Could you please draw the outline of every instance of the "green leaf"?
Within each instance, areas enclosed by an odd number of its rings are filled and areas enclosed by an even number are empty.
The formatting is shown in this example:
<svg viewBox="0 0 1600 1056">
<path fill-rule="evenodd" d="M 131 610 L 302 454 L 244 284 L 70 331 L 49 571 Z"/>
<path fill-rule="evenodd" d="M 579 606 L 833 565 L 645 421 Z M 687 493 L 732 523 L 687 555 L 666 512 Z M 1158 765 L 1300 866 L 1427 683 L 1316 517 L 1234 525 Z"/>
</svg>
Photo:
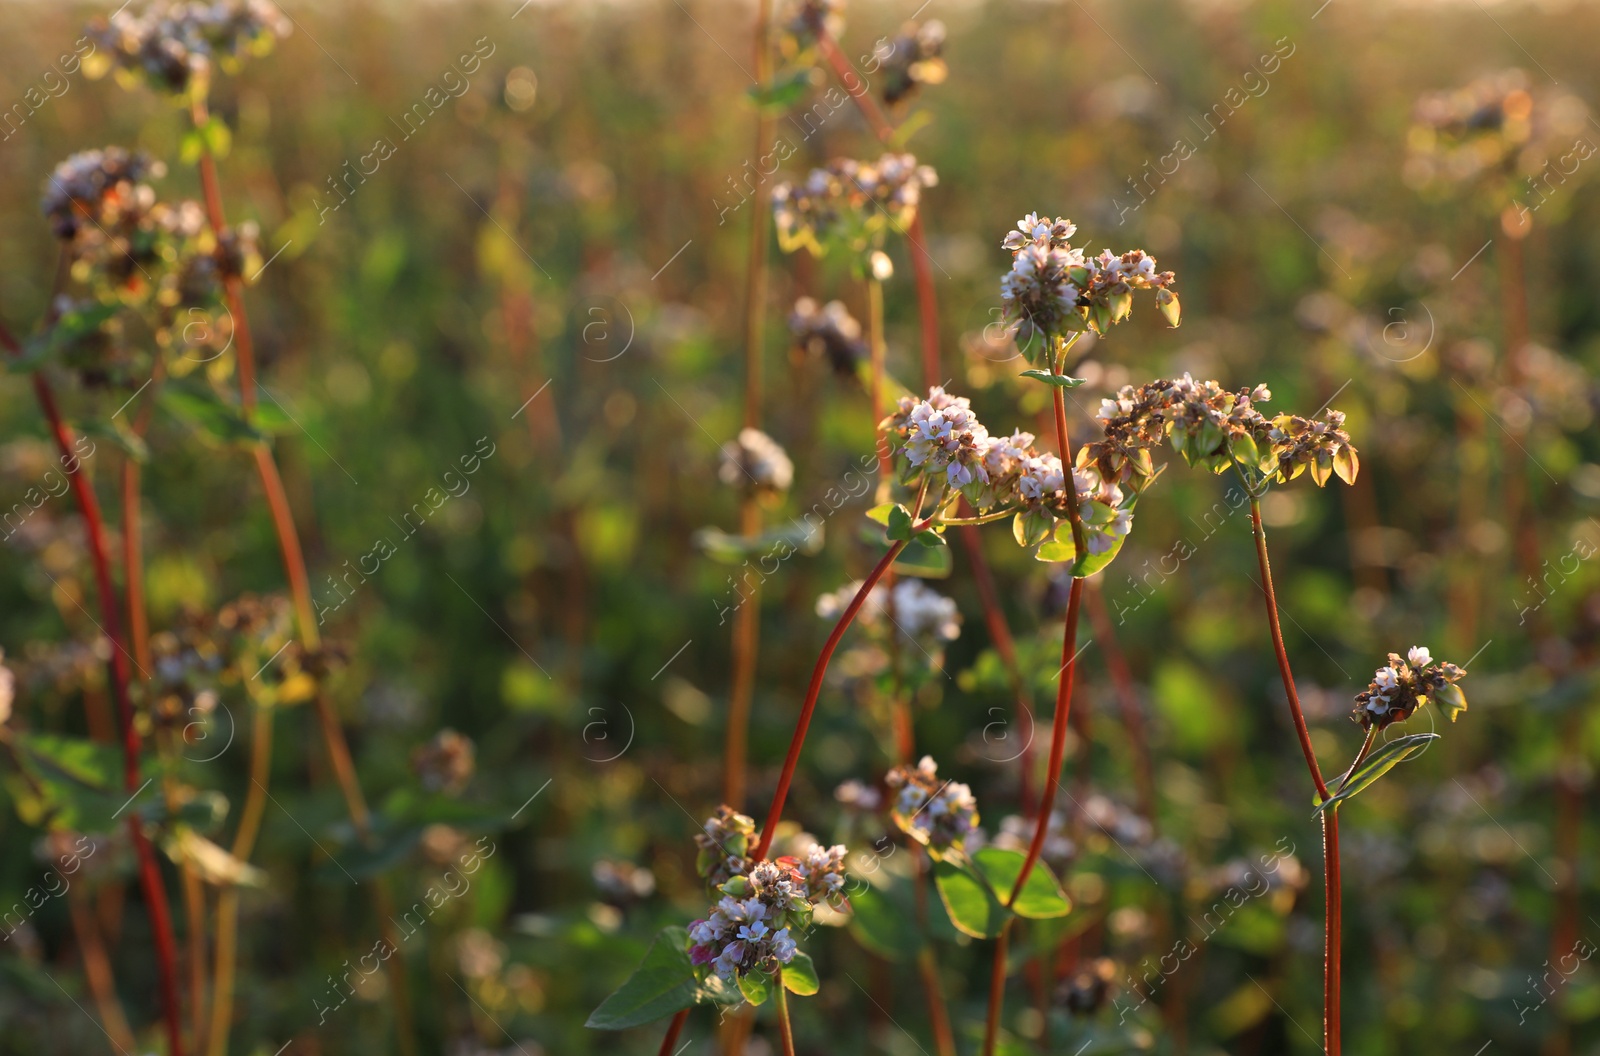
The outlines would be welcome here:
<svg viewBox="0 0 1600 1056">
<path fill-rule="evenodd" d="M 861 890 L 850 894 L 849 900 L 852 911 L 851 932 L 864 947 L 891 961 L 913 958 L 922 945 L 922 938 L 916 924 L 912 908 L 886 891 L 872 886 L 864 886 Z"/>
<path fill-rule="evenodd" d="M 195 165 L 207 151 L 218 160 L 225 158 L 231 149 L 231 132 L 221 118 L 213 116 L 204 124 L 191 129 L 184 134 L 180 146 L 180 159 L 184 164 Z"/>
<path fill-rule="evenodd" d="M 746 96 L 761 111 L 771 114 L 780 114 L 804 98 L 810 86 L 811 66 L 806 66 L 778 75 L 769 85 L 754 85 L 746 90 Z"/>
<path fill-rule="evenodd" d="M 773 990 L 773 981 L 772 977 L 757 971 L 738 977 L 738 986 L 740 991 L 752 1006 L 758 1006 L 765 1002 L 771 995 Z"/>
<path fill-rule="evenodd" d="M 1040 369 L 1033 369 L 1022 372 L 1020 376 L 1041 381 L 1049 385 L 1066 389 L 1075 388 L 1085 383 L 1085 379 L 1076 378 Z"/>
<path fill-rule="evenodd" d="M 897 503 L 883 503 L 867 511 L 866 516 L 873 521 L 884 526 L 888 526 L 891 511 L 898 507 Z"/>
<path fill-rule="evenodd" d="M 714 561 L 731 565 L 741 564 L 752 555 L 760 555 L 782 561 L 796 553 L 812 555 L 820 551 L 825 537 L 823 525 L 819 524 L 777 529 L 751 537 L 728 533 L 710 525 L 700 529 L 692 535 L 693 544 Z"/>
<path fill-rule="evenodd" d="M 1048 539 L 1055 525 L 1054 518 L 1048 513 L 1042 510 L 1029 510 L 1018 513 L 1013 520 L 1013 535 L 1018 544 L 1026 548 L 1034 546 Z"/>
<path fill-rule="evenodd" d="M 792 960 L 781 969 L 781 978 L 785 989 L 792 993 L 802 996 L 811 996 L 818 992 L 820 985 L 813 961 L 805 952 L 797 952 Z"/>
<path fill-rule="evenodd" d="M 105 832 L 126 821 L 129 813 L 158 796 L 159 782 L 152 779 L 131 795 L 123 788 L 122 751 L 115 746 L 78 738 L 38 733 L 13 735 L 17 762 L 28 776 L 9 774 L 6 782 L 20 816 L 27 824 L 62 827 L 85 833 Z"/>
<path fill-rule="evenodd" d="M 1053 539 L 1042 544 L 1034 556 L 1036 560 L 1049 563 L 1061 563 L 1074 561 L 1076 555 L 1076 551 L 1069 534 L 1065 540 Z"/>
<path fill-rule="evenodd" d="M 701 991 L 688 955 L 689 939 L 686 928 L 674 926 L 665 928 L 656 936 L 640 965 L 618 990 L 605 999 L 588 1017 L 585 1026 L 596 1029 L 621 1030 L 650 1023 L 695 1005 Z"/>
<path fill-rule="evenodd" d="M 6 368 L 13 372 L 24 373 L 36 370 L 52 357 L 70 350 L 74 346 L 99 332 L 102 326 L 122 309 L 122 304 L 115 302 L 96 302 L 64 313 L 48 330 L 25 341 L 22 353 L 8 360 Z"/>
<path fill-rule="evenodd" d="M 1261 460 L 1261 456 L 1258 446 L 1250 435 L 1242 434 L 1234 437 L 1231 442 L 1231 452 L 1235 461 L 1243 465 L 1253 469 L 1259 466 Z"/>
<path fill-rule="evenodd" d="M 1387 742 L 1371 753 L 1352 777 L 1344 789 L 1316 806 L 1316 810 L 1337 809 L 1338 805 L 1364 790 L 1396 765 L 1408 758 L 1439 737 L 1436 733 L 1410 735 Z"/>
<path fill-rule="evenodd" d="M 953 565 L 950 548 L 942 546 L 909 546 L 904 548 L 893 563 L 892 570 L 898 573 L 925 578 L 946 578 L 952 573 Z"/>
<path fill-rule="evenodd" d="M 887 525 L 887 536 L 890 541 L 905 541 L 911 539 L 913 524 L 912 518 L 909 512 L 904 506 L 897 504 L 889 511 Z"/>
<path fill-rule="evenodd" d="M 110 442 L 131 459 L 142 464 L 149 460 L 149 450 L 143 438 L 127 426 L 128 417 L 123 417 L 118 420 L 85 419 L 78 422 L 78 430 L 81 434 Z"/>
<path fill-rule="evenodd" d="M 1072 567 L 1072 575 L 1076 578 L 1087 578 L 1106 568 L 1119 554 L 1129 535 L 1114 536 L 1114 542 L 1109 549 L 1101 553 L 1088 553 Z"/>
<path fill-rule="evenodd" d="M 935 884 L 951 921 L 959 931 L 976 938 L 990 938 L 998 935 L 1009 914 L 984 878 L 970 867 L 959 866 L 947 859 L 935 863 L 934 870 Z"/>
<path fill-rule="evenodd" d="M 1071 912 L 1072 905 L 1053 873 L 1043 861 L 1037 861 L 1011 909 L 1019 916 L 1034 919 L 1047 919 L 1064 916 Z M 1023 852 L 995 847 L 987 847 L 974 854 L 975 864 L 1001 899 L 1009 897 L 1026 857 Z"/>
<path fill-rule="evenodd" d="M 1465 695 L 1458 685 L 1447 683 L 1438 689 L 1431 695 L 1431 699 L 1453 723 L 1468 707 Z"/>
<path fill-rule="evenodd" d="M 930 528 L 914 535 L 911 540 L 917 544 L 929 548 L 946 546 L 947 542 L 943 535 L 937 531 Z"/>
<path fill-rule="evenodd" d="M 161 389 L 157 397 L 158 405 L 173 417 L 197 430 L 214 441 L 223 444 L 249 443 L 261 440 L 263 435 L 248 424 L 237 407 L 225 401 L 208 386 L 171 381 Z"/>
</svg>

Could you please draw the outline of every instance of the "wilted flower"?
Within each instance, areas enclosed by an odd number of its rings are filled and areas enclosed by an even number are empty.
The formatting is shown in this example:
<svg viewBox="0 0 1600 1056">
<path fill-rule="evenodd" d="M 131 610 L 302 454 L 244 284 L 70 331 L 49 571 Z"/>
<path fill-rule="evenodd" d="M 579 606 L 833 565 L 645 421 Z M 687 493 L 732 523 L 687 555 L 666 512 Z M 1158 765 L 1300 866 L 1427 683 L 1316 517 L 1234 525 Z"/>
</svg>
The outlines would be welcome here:
<svg viewBox="0 0 1600 1056">
<path fill-rule="evenodd" d="M 975 800 L 968 785 L 950 780 L 940 782 L 937 777 L 937 767 L 931 756 L 924 756 L 915 768 L 899 766 L 887 772 L 886 784 L 897 791 L 892 811 L 892 818 L 902 830 L 938 856 L 953 848 L 960 849 L 968 835 L 977 829 L 979 817 Z"/>
<path fill-rule="evenodd" d="M 1108 250 L 1090 259 L 1069 243 L 1077 227 L 1059 216 L 1053 222 L 1030 212 L 1004 237 L 1002 245 L 1013 252 L 1013 266 L 1000 284 L 1005 320 L 1010 324 L 1029 327 L 1051 339 L 1091 329 L 1102 335 L 1131 314 L 1133 289 L 1155 289 L 1158 306 L 1171 326 L 1177 326 L 1181 317 L 1178 299 L 1169 287 L 1175 282 L 1175 273 L 1158 271 L 1155 259 L 1138 249 L 1117 255 Z"/>
<path fill-rule="evenodd" d="M 412 766 L 424 788 L 431 792 L 459 793 L 466 788 L 475 771 L 475 749 L 472 740 L 448 727 L 439 731 L 429 743 L 414 750 L 411 759 Z"/>
<path fill-rule="evenodd" d="M 796 300 L 790 319 L 790 327 L 798 348 L 810 355 L 825 358 L 836 374 L 854 379 L 858 364 L 868 357 L 870 351 L 862 337 L 862 327 L 841 301 L 834 300 L 819 308 L 817 301 L 808 296 Z"/>
<path fill-rule="evenodd" d="M 1455 683 L 1465 676 L 1465 670 L 1451 663 L 1434 661 L 1427 647 L 1413 646 L 1404 658 L 1395 653 L 1388 654 L 1388 664 L 1378 669 L 1367 689 L 1356 697 L 1352 717 L 1366 729 L 1384 729 L 1393 723 L 1406 720 L 1420 707 L 1433 700 L 1452 722 L 1467 708 L 1465 696 Z"/>
<path fill-rule="evenodd" d="M 935 85 L 944 82 L 948 69 L 941 55 L 946 35 L 944 24 L 935 18 L 920 24 L 907 23 L 895 37 L 878 47 L 874 54 L 883 75 L 882 90 L 884 101 L 892 106 L 913 94 L 920 85 Z"/>
<path fill-rule="evenodd" d="M 736 440 L 723 444 L 718 476 L 723 483 L 730 486 L 748 489 L 770 496 L 787 491 L 793 480 L 793 465 L 783 448 L 767 434 L 755 428 L 743 428 Z"/>
<path fill-rule="evenodd" d="M 695 840 L 699 848 L 696 865 L 697 871 L 710 889 L 717 889 L 733 877 L 747 873 L 752 865 L 748 856 L 756 832 L 754 820 L 723 803 L 705 823 L 702 832 L 696 835 Z"/>
<path fill-rule="evenodd" d="M 288 36 L 293 23 L 269 0 L 167 0 L 150 4 L 141 14 L 120 9 L 108 19 L 99 19 L 90 25 L 89 35 L 98 46 L 84 66 L 91 77 L 99 77 L 110 68 L 142 78 L 157 89 L 181 93 L 188 90 L 193 79 L 207 76 L 214 60 L 231 69 L 244 54 L 262 54 L 271 49 L 274 39 Z"/>
<path fill-rule="evenodd" d="M 820 256 L 835 242 L 864 253 L 889 226 L 903 232 L 914 216 L 923 189 L 937 184 L 937 174 L 930 166 L 918 164 L 914 155 L 888 153 L 871 163 L 839 158 L 813 170 L 802 183 L 781 182 L 773 189 L 773 207 L 780 244 L 787 253 L 803 247 Z"/>
</svg>

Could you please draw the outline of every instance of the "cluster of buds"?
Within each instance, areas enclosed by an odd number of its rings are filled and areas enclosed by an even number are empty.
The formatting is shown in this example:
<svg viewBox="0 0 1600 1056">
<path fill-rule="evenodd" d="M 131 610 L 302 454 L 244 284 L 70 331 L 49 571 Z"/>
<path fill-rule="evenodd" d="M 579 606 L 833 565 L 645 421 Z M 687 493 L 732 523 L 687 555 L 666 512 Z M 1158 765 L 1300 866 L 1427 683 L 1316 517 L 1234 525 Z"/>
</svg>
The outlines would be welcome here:
<svg viewBox="0 0 1600 1056">
<path fill-rule="evenodd" d="M 807 898 L 808 884 L 793 866 L 764 860 L 753 864 L 747 876 L 734 876 L 717 888 L 723 895 L 706 918 L 692 923 L 689 929 L 691 963 L 710 966 L 724 980 L 730 982 L 755 972 L 770 975 L 795 958 L 798 948 L 792 933 L 805 931 L 810 926 L 814 904 Z"/>
<path fill-rule="evenodd" d="M 1574 140 L 1585 131 L 1589 110 L 1578 97 L 1560 91 L 1535 98 L 1523 70 L 1512 69 L 1479 78 L 1458 89 L 1426 94 L 1417 101 L 1408 138 L 1407 182 L 1417 187 L 1470 184 L 1484 179 L 1491 183 L 1539 173 L 1558 154 L 1574 146 Z M 1562 167 L 1562 181 L 1574 171 Z"/>
<path fill-rule="evenodd" d="M 1327 409 L 1315 420 L 1287 414 L 1267 419 L 1254 405 L 1271 400 L 1271 392 L 1263 384 L 1230 392 L 1214 381 L 1197 381 L 1186 373 L 1180 380 L 1159 379 L 1140 386 L 1124 386 L 1114 398 L 1104 399 L 1096 416 L 1102 425 L 1102 437 L 1085 444 L 1079 453 L 1079 466 L 1093 466 L 1101 476 L 1137 493 L 1157 475 L 1151 451 L 1167 440 L 1188 464 L 1220 472 L 1237 465 L 1260 481 L 1286 482 L 1308 471 L 1320 487 L 1333 475 L 1352 483 L 1359 469 L 1359 456 L 1343 427 L 1344 413 Z"/>
<path fill-rule="evenodd" d="M 835 300 L 819 307 L 818 302 L 808 296 L 796 300 L 789 324 L 797 348 L 808 355 L 825 359 L 836 374 L 850 379 L 856 376 L 858 365 L 868 357 L 870 351 L 862 337 L 862 327 L 841 301 Z"/>
<path fill-rule="evenodd" d="M 719 478 L 726 485 L 751 490 L 766 497 L 774 497 L 788 490 L 793 480 L 793 464 L 782 447 L 767 434 L 755 428 L 743 428 L 736 439 L 722 445 Z"/>
<path fill-rule="evenodd" d="M 878 47 L 873 54 L 883 75 L 882 90 L 884 101 L 892 106 L 910 97 L 922 85 L 938 85 L 946 79 L 947 69 L 942 53 L 946 35 L 945 25 L 935 18 L 919 24 L 907 23 L 896 36 Z"/>
<path fill-rule="evenodd" d="M 748 874 L 753 863 L 748 855 L 753 846 L 756 830 L 754 820 L 723 803 L 704 824 L 702 832 L 694 838 L 699 849 L 696 864 L 697 873 L 711 890 L 716 890 L 732 878 Z"/>
<path fill-rule="evenodd" d="M 269 52 L 276 38 L 287 37 L 293 24 L 270 0 L 168 0 L 152 4 L 138 15 L 121 8 L 107 20 L 101 18 L 89 27 L 89 35 L 98 47 L 84 67 L 95 78 L 112 68 L 131 78 L 142 79 L 158 90 L 184 94 L 197 79 L 203 84 L 214 61 L 230 69 L 243 55 Z"/>
<path fill-rule="evenodd" d="M 1170 326 L 1178 326 L 1182 313 L 1177 296 L 1170 288 L 1175 281 L 1175 273 L 1158 271 L 1155 259 L 1138 249 L 1118 255 L 1108 250 L 1090 258 L 1069 243 L 1077 227 L 1062 217 L 1053 221 L 1028 213 L 1004 239 L 1002 245 L 1013 253 L 1012 267 L 1000 283 L 1005 322 L 1031 330 L 1051 340 L 1090 330 L 1102 335 L 1131 314 L 1134 290 L 1155 290 L 1157 304 Z"/>
<path fill-rule="evenodd" d="M 475 748 L 471 739 L 448 727 L 439 731 L 431 741 L 415 750 L 411 757 L 411 765 L 425 789 L 431 792 L 442 792 L 453 795 L 464 791 L 475 771 Z"/>
<path fill-rule="evenodd" d="M 797 856 L 777 859 L 780 866 L 792 863 L 795 874 L 804 882 L 807 900 L 815 905 L 825 903 L 836 909 L 842 909 L 846 903 L 844 889 L 846 878 L 845 858 L 848 852 L 844 844 L 826 846 L 813 841 L 810 846 Z"/>
<path fill-rule="evenodd" d="M 773 208 L 780 244 L 786 253 L 804 247 L 819 256 L 832 244 L 842 244 L 859 253 L 868 250 L 889 225 L 902 232 L 915 216 L 923 189 L 937 185 L 937 173 L 928 165 L 919 165 L 914 155 L 887 153 L 873 163 L 840 158 L 812 171 L 802 183 L 782 183 L 773 188 Z"/>
<path fill-rule="evenodd" d="M 981 515 L 1014 507 L 1019 513 L 1013 531 L 1020 545 L 1032 547 L 1047 540 L 1071 519 L 1074 497 L 1089 554 L 1107 554 L 1131 531 L 1132 503 L 1115 478 L 1080 460 L 1070 483 L 1058 455 L 1037 450 L 1031 433 L 1018 431 L 1006 436 L 993 436 L 973 413 L 966 397 L 954 397 L 935 386 L 923 400 L 902 396 L 897 411 L 883 422 L 886 437 L 906 456 L 908 483 L 921 477 L 961 491 Z"/>
<path fill-rule="evenodd" d="M 869 631 L 887 636 L 897 631 L 928 647 L 936 648 L 959 637 L 961 620 L 958 608 L 953 600 L 927 587 L 920 579 L 907 577 L 896 581 L 891 588 L 878 583 L 867 596 L 857 614 L 856 622 Z M 833 592 L 819 596 L 815 607 L 818 617 L 837 620 L 862 586 L 862 581 L 854 581 Z"/>
<path fill-rule="evenodd" d="M 978 831 L 979 817 L 976 802 L 968 785 L 952 780 L 940 782 L 937 777 L 937 767 L 931 756 L 924 756 L 916 767 L 898 766 L 888 772 L 885 779 L 887 785 L 896 792 L 891 811 L 892 819 L 902 831 L 929 849 L 930 854 L 938 858 L 953 849 L 961 850 L 968 836 Z"/>
<path fill-rule="evenodd" d="M 1406 720 L 1420 707 L 1432 700 L 1445 712 L 1452 722 L 1467 708 L 1465 696 L 1456 684 L 1467 672 L 1453 663 L 1434 661 L 1428 648 L 1419 646 L 1409 649 L 1405 659 L 1394 653 L 1388 655 L 1388 665 L 1378 669 L 1368 689 L 1356 696 L 1353 717 L 1365 729 L 1384 729 L 1393 723 Z"/>
</svg>

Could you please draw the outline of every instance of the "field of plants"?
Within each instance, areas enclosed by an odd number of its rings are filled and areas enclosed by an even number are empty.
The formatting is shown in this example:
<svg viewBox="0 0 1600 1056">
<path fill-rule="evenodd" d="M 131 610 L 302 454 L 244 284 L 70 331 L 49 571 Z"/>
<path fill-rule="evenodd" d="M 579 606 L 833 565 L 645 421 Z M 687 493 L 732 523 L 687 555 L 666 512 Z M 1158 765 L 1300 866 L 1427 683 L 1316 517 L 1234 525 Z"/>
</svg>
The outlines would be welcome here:
<svg viewBox="0 0 1600 1056">
<path fill-rule="evenodd" d="M 1600 667 L 1600 78 L 1596 3 L 1159 0 L 617 0 L 9 2 L 0 7 L 0 1056 L 422 1056 L 641 1054 L 1592 1056 L 1600 1053 Z"/>
</svg>

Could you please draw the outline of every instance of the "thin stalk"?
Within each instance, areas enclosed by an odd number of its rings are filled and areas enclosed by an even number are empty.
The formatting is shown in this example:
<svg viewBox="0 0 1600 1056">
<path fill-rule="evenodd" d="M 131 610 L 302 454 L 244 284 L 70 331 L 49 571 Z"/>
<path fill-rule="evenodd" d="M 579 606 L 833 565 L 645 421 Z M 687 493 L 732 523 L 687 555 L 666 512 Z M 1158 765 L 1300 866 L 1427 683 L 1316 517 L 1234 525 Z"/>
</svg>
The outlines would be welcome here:
<svg viewBox="0 0 1600 1056">
<path fill-rule="evenodd" d="M 110 675 L 122 733 L 125 790 L 134 794 L 140 787 L 140 740 L 129 690 L 131 675 L 122 630 L 118 599 L 110 574 L 109 549 L 98 501 L 82 470 L 67 475 L 85 525 L 101 615 L 101 629 L 111 643 Z M 129 816 L 128 825 L 139 867 L 141 889 L 149 914 L 155 942 L 160 996 L 171 1056 L 181 1056 L 184 1052 L 178 991 L 176 946 L 164 886 L 152 847 L 145 835 L 135 812 Z M 42 370 L 32 374 L 35 393 L 66 466 L 75 461 L 75 436 L 62 417 Z M 14 355 L 22 350 L 10 332 L 0 328 L 0 343 Z"/>
<path fill-rule="evenodd" d="M 776 1007 L 782 1056 L 795 1056 L 795 1052 L 787 1000 L 787 992 L 782 980 L 782 969 L 780 968 L 773 979 L 776 992 Z"/>
<path fill-rule="evenodd" d="M 1004 904 L 1008 907 L 1014 903 L 1041 856 L 1059 782 L 1069 721 L 1076 660 L 1076 641 L 1084 580 L 1075 576 L 1070 587 L 1063 634 L 1062 659 L 1052 724 L 1051 746 L 1048 758 L 1045 790 L 1038 808 L 1033 837 L 1016 881 Z M 1052 386 L 1057 440 L 1063 466 L 1069 504 L 1068 514 L 1078 555 L 1087 553 L 1085 533 L 1081 523 L 1073 471 L 1073 459 L 1065 415 L 1063 388 Z M 1003 1006 L 1007 946 L 1012 917 L 1008 917 L 997 943 L 992 966 L 988 1013 L 985 1027 L 984 1056 L 992 1056 Z M 1061 344 L 1052 359 L 1052 371 L 1059 374 L 1068 346 Z"/>
<path fill-rule="evenodd" d="M 948 526 L 970 527 L 990 523 L 1013 516 L 1018 512 L 1018 508 L 1006 508 L 993 513 L 968 517 L 947 517 L 941 519 L 941 524 Z"/>
<path fill-rule="evenodd" d="M 274 526 L 304 648 L 314 654 L 320 647 L 320 637 L 305 560 L 289 500 L 271 449 L 264 443 L 254 445 L 255 460 Z M 326 696 L 320 691 L 312 696 L 325 746 L 354 827 L 364 841 L 371 837 L 370 815 L 356 775 L 347 740 Z M 242 413 L 247 423 L 257 405 L 252 335 L 242 296 L 242 278 L 231 274 L 224 282 L 225 301 L 233 324 Z M 402 958 L 394 958 L 390 965 L 397 1038 L 403 1056 L 415 1056 L 415 1036 Z M 209 225 L 219 233 L 227 228 L 215 158 L 202 147 L 199 166 Z M 375 883 L 374 907 L 384 919 L 386 938 L 393 932 L 384 908 L 390 901 L 382 878 Z M 197 130 L 210 120 L 204 94 L 196 93 L 191 103 L 191 118 Z M 231 1004 L 232 994 L 214 990 L 213 1002 Z"/>
<path fill-rule="evenodd" d="M 877 499 L 879 503 L 887 501 L 893 478 L 890 448 L 882 440 L 880 425 L 884 417 L 883 394 L 886 352 L 883 330 L 883 295 L 882 284 L 877 278 L 869 278 L 867 282 L 868 302 L 868 322 L 870 361 L 869 408 L 879 465 L 879 483 Z"/>
<path fill-rule="evenodd" d="M 761 832 L 761 838 L 753 854 L 753 859 L 760 860 L 766 857 L 782 817 L 783 809 L 828 665 L 837 646 L 867 597 L 907 544 L 906 540 L 896 541 L 868 575 L 852 600 L 841 615 L 818 657 L 773 798 Z M 915 526 L 914 531 L 920 531 L 927 527 L 929 520 Z"/>
<path fill-rule="evenodd" d="M 116 992 L 112 969 L 99 926 L 91 909 L 86 892 L 79 887 L 69 886 L 67 897 L 70 919 L 83 961 L 85 974 L 101 1023 L 114 1051 L 122 1056 L 136 1052 L 136 1041 Z M 53 839 L 58 851 L 65 840 L 65 834 L 57 834 Z"/>
<path fill-rule="evenodd" d="M 1340 970 L 1342 926 L 1341 885 L 1337 810 L 1321 811 L 1324 858 L 1325 917 L 1324 1006 L 1324 1049 L 1326 1056 L 1340 1056 Z M 1317 763 L 1283 641 L 1264 529 L 1261 521 L 1259 496 L 1251 494 L 1251 518 L 1262 582 L 1261 586 L 1277 663 L 1302 751 L 1320 800 L 1327 800 L 1329 793 Z"/>
<path fill-rule="evenodd" d="M 929 1023 L 938 1056 L 957 1056 L 953 1033 L 940 982 L 937 961 L 932 945 L 925 943 L 918 952 L 917 964 L 928 1008 Z M 921 931 L 926 932 L 928 900 L 927 890 L 928 856 L 920 850 L 914 853 L 915 873 L 913 879 L 917 920 Z"/>
<path fill-rule="evenodd" d="M 759 585 L 736 612 L 733 631 L 731 665 L 732 680 L 724 752 L 724 802 L 739 807 L 745 797 L 749 716 L 753 700 L 760 633 Z M 754 189 L 749 235 L 744 312 L 744 396 L 743 421 L 745 428 L 760 429 L 762 417 L 762 373 L 764 314 L 768 285 L 768 186 L 763 178 Z M 765 83 L 771 74 L 770 20 L 772 0 L 759 0 L 753 34 L 754 70 L 757 83 Z M 755 495 L 747 493 L 741 500 L 740 517 L 741 535 L 751 539 L 761 532 L 761 512 Z M 774 133 L 774 117 L 764 109 L 758 109 L 755 133 L 755 157 L 759 160 L 770 151 Z"/>
<path fill-rule="evenodd" d="M 1357 755 L 1335 790 L 1336 794 L 1343 791 L 1367 757 L 1375 743 L 1377 727 L 1373 726 L 1369 728 L 1363 744 Z"/>
<path fill-rule="evenodd" d="M 672 1019 L 659 1051 L 659 1056 L 675 1056 L 675 1046 L 690 1010 L 686 1008 L 678 1012 Z"/>
</svg>

